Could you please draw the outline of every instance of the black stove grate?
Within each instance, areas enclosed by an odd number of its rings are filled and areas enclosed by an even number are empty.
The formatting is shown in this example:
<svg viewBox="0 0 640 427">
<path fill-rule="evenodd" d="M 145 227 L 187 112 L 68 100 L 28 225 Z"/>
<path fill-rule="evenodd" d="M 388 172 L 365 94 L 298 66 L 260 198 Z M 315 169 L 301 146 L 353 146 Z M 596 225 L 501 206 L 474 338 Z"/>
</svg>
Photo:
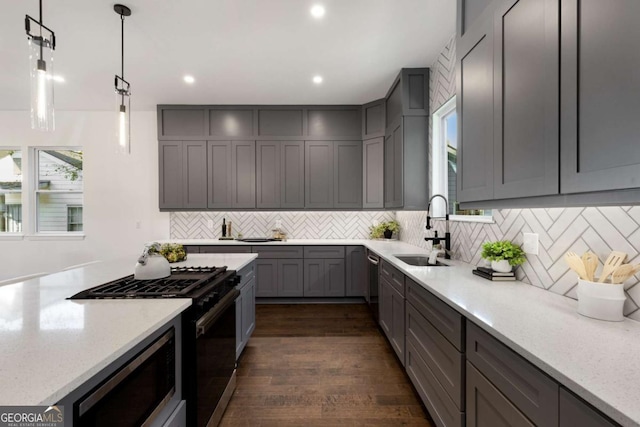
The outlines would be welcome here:
<svg viewBox="0 0 640 427">
<path fill-rule="evenodd" d="M 149 280 L 136 280 L 133 275 L 112 281 L 81 292 L 71 297 L 70 299 L 97 299 L 120 298 L 151 298 L 192 297 L 194 292 L 203 286 L 211 283 L 226 272 L 226 267 L 172 267 L 170 276 L 165 278 Z"/>
</svg>

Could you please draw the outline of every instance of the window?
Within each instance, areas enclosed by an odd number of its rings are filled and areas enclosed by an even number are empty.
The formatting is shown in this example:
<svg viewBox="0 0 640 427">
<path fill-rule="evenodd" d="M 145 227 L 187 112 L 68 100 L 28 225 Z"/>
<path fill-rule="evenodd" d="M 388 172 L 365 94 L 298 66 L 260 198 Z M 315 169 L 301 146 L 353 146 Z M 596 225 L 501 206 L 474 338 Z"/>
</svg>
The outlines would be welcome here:
<svg viewBox="0 0 640 427">
<path fill-rule="evenodd" d="M 22 233 L 22 151 L 18 149 L 0 149 L 0 234 L 7 233 Z"/>
<path fill-rule="evenodd" d="M 82 213 L 83 197 L 83 151 L 75 149 L 34 149 L 36 180 L 34 186 L 36 213 L 36 233 L 61 233 L 82 231 L 83 227 Z"/>
<path fill-rule="evenodd" d="M 67 231 L 71 232 L 78 231 L 83 231 L 83 206 L 67 206 Z"/>
<path fill-rule="evenodd" d="M 452 219 L 465 220 L 471 216 L 482 217 L 486 220 L 491 220 L 491 210 L 460 210 L 456 195 L 457 187 L 457 125 L 456 100 L 454 96 L 433 114 L 432 159 L 432 194 L 444 194 L 449 203 L 449 214 L 453 215 Z M 432 206 L 433 217 L 444 217 L 445 206 L 441 199 L 434 199 Z"/>
</svg>

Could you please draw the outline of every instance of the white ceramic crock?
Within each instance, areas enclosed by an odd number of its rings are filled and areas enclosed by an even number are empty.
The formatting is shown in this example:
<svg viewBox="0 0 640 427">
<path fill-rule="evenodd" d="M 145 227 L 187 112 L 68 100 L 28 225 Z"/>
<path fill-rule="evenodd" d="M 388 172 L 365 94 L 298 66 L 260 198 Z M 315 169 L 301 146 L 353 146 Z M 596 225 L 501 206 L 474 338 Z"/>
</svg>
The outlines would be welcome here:
<svg viewBox="0 0 640 427">
<path fill-rule="evenodd" d="M 585 316 L 601 320 L 612 321 L 620 321 L 624 320 L 623 309 L 626 298 L 624 291 L 624 286 L 621 284 L 599 283 L 579 279 L 577 292 L 578 298 L 578 313 Z"/>
</svg>

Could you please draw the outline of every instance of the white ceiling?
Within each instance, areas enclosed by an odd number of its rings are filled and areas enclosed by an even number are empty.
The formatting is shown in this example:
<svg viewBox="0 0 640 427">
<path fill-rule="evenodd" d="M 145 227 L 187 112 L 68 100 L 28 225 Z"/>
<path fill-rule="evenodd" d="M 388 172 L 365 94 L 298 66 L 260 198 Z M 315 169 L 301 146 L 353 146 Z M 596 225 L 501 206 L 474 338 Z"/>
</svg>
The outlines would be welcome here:
<svg viewBox="0 0 640 427">
<path fill-rule="evenodd" d="M 122 0 L 134 12 L 125 21 L 125 78 L 132 83 L 132 108 L 139 110 L 152 110 L 159 104 L 360 104 L 382 97 L 401 67 L 429 67 L 455 30 L 456 0 Z M 65 77 L 65 83 L 56 83 L 55 96 L 56 110 L 111 110 L 114 104 L 113 77 L 120 69 L 120 18 L 113 10 L 114 1 L 94 0 L 43 0 L 44 23 L 56 32 L 55 73 Z M 28 14 L 37 19 L 37 0 L 3 1 L 0 17 L 0 110 L 23 110 L 29 107 L 28 53 L 23 16 Z M 314 19 L 310 13 L 311 6 L 318 3 L 325 5 L 327 15 L 321 20 Z M 190 87 L 181 80 L 185 74 L 193 75 L 197 82 Z M 323 75 L 324 83 L 316 87 L 311 80 L 315 74 Z"/>
</svg>

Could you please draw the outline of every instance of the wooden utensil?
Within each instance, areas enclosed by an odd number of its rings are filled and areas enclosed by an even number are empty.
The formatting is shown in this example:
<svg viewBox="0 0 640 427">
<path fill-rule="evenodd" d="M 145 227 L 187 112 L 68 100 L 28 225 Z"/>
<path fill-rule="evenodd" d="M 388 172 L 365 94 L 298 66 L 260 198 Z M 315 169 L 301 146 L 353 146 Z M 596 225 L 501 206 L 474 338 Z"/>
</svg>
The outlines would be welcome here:
<svg viewBox="0 0 640 427">
<path fill-rule="evenodd" d="M 605 262 L 603 268 L 602 272 L 598 281 L 599 283 L 604 283 L 607 277 L 618 267 L 626 260 L 627 254 L 622 252 L 614 251 L 613 250 Z"/>
<path fill-rule="evenodd" d="M 578 274 L 580 278 L 584 280 L 588 280 L 587 275 L 584 264 L 581 258 L 574 252 L 569 252 L 565 253 L 564 260 L 572 270 Z"/>
<path fill-rule="evenodd" d="M 594 279 L 595 272 L 598 266 L 599 262 L 598 256 L 591 252 L 587 252 L 582 255 L 582 261 L 584 265 L 586 273 L 586 280 L 593 281 Z"/>
<path fill-rule="evenodd" d="M 622 264 L 615 269 L 612 274 L 611 283 L 614 284 L 619 284 L 623 283 L 633 275 L 635 274 L 635 266 L 628 264 Z"/>
</svg>

